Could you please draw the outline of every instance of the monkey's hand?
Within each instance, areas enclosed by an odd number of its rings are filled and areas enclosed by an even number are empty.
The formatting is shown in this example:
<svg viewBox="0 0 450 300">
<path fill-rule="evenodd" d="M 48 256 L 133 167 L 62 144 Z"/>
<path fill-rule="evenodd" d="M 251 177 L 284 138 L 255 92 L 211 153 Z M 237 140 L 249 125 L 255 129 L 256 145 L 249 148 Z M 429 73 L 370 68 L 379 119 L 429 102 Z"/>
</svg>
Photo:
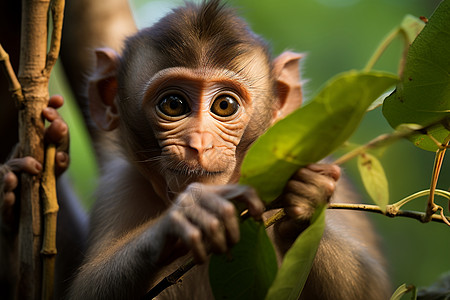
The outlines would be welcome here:
<svg viewBox="0 0 450 300">
<path fill-rule="evenodd" d="M 17 151 L 14 151 L 11 159 L 7 161 L 4 165 L 0 165 L 0 217 L 1 225 L 7 228 L 13 225 L 17 220 L 14 210 L 17 194 L 16 189 L 19 183 L 18 176 L 22 171 L 32 175 L 38 175 L 42 169 L 42 165 L 35 159 L 29 156 L 21 158 L 17 158 Z M 49 101 L 48 107 L 43 110 L 43 117 L 51 123 L 45 131 L 45 139 L 46 143 L 54 143 L 57 147 L 57 151 L 55 160 L 56 174 L 60 175 L 68 168 L 69 162 L 68 147 L 69 149 L 69 138 L 67 125 L 60 116 L 56 109 L 63 105 L 63 98 L 60 96 L 52 96 Z"/>
<path fill-rule="evenodd" d="M 238 216 L 235 204 L 239 207 L 245 206 L 248 210 L 250 215 L 256 219 L 260 219 L 264 210 L 264 205 L 258 197 L 253 189 L 245 186 L 234 185 L 216 186 L 206 185 L 195 183 L 189 185 L 185 192 L 181 193 L 176 199 L 175 203 L 161 221 L 160 225 L 167 230 L 167 234 L 172 242 L 166 243 L 171 248 L 169 252 L 163 251 L 165 257 L 173 256 L 175 249 L 173 242 L 185 252 L 191 250 L 196 262 L 200 263 L 205 261 L 209 252 L 220 253 L 224 253 L 230 249 L 230 247 L 238 242 L 240 237 Z"/>
<path fill-rule="evenodd" d="M 283 221 L 276 225 L 276 231 L 281 237 L 294 239 L 308 226 L 316 208 L 321 205 L 328 203 L 335 190 L 337 182 L 340 176 L 340 169 L 337 165 L 329 164 L 311 164 L 306 167 L 299 169 L 291 178 L 286 185 L 282 195 L 275 201 L 284 209 L 287 216 Z"/>
</svg>

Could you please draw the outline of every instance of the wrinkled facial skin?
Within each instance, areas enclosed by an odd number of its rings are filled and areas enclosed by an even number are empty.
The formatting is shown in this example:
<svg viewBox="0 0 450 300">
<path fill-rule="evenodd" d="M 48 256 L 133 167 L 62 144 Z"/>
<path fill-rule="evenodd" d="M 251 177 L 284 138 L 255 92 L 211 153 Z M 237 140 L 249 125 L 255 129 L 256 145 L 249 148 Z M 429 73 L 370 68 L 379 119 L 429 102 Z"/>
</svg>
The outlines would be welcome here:
<svg viewBox="0 0 450 300">
<path fill-rule="evenodd" d="M 159 72 L 150 80 L 142 106 L 147 118 L 153 129 L 161 150 L 160 167 L 166 169 L 165 178 L 171 190 L 182 188 L 192 181 L 207 183 L 225 183 L 230 179 L 236 163 L 235 152 L 249 121 L 253 110 L 251 97 L 246 87 L 224 75 L 219 71 L 207 74 L 182 68 L 170 68 Z"/>
<path fill-rule="evenodd" d="M 257 115 L 262 127 L 267 127 L 271 114 L 267 109 L 268 99 L 262 99 L 269 94 L 269 76 L 260 76 L 269 73 L 267 64 L 258 64 L 256 60 L 248 65 L 238 74 L 225 69 L 217 69 L 174 67 L 158 71 L 140 88 L 143 92 L 137 110 L 128 114 L 140 117 L 153 133 L 160 152 L 149 154 L 148 149 L 156 146 L 147 145 L 142 149 L 133 149 L 133 153 L 145 153 L 135 160 L 140 162 L 138 166 L 150 180 L 159 182 L 152 186 L 166 185 L 166 189 L 173 193 L 181 192 L 189 183 L 196 182 L 211 184 L 225 184 L 237 181 L 239 174 L 239 168 L 243 155 L 237 155 L 239 145 L 244 141 L 246 149 L 253 141 L 255 134 L 251 134 L 251 142 L 244 134 Z M 259 78 L 250 82 L 245 78 Z M 131 109 L 122 104 L 122 109 Z"/>
<path fill-rule="evenodd" d="M 152 128 L 161 150 L 161 157 L 158 161 L 159 169 L 164 170 L 163 175 L 169 189 L 174 192 L 182 191 L 189 183 L 196 182 L 215 184 L 228 184 L 236 172 L 236 150 L 242 138 L 254 111 L 254 96 L 251 89 L 243 78 L 238 79 L 240 75 L 221 70 L 209 70 L 207 74 L 201 70 L 191 70 L 184 68 L 169 68 L 156 73 L 149 81 L 142 104 L 142 110 Z"/>
</svg>

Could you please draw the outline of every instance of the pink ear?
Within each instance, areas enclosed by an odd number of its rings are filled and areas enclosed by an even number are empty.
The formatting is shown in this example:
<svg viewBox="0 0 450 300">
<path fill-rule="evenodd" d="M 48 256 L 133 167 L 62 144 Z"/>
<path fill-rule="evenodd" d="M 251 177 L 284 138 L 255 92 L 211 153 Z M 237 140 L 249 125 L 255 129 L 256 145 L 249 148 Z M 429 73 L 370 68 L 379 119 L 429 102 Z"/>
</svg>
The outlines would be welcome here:
<svg viewBox="0 0 450 300">
<path fill-rule="evenodd" d="M 302 102 L 302 94 L 299 67 L 299 61 L 303 56 L 302 54 L 286 51 L 276 58 L 273 63 L 274 67 L 274 73 L 277 81 L 278 97 L 278 106 L 275 112 L 274 121 L 275 122 L 283 118 L 301 106 Z"/>
<path fill-rule="evenodd" d="M 95 50 L 96 58 L 97 61 L 95 71 L 88 84 L 89 107 L 91 116 L 93 120 L 101 129 L 109 131 L 118 127 L 119 121 L 118 111 L 115 104 L 115 99 L 117 95 L 117 71 L 119 63 L 119 55 L 114 50 L 107 48 L 100 48 Z"/>
</svg>

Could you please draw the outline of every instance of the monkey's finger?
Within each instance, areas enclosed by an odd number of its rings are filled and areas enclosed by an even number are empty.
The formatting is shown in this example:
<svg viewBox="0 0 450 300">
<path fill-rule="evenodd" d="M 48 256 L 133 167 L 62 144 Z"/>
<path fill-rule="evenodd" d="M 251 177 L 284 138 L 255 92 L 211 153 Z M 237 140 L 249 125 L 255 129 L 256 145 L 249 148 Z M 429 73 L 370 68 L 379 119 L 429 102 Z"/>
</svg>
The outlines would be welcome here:
<svg viewBox="0 0 450 300">
<path fill-rule="evenodd" d="M 45 139 L 47 143 L 55 144 L 58 150 L 68 152 L 69 140 L 68 128 L 66 123 L 61 119 L 55 119 L 51 124 L 46 130 L 45 135 Z"/>
<path fill-rule="evenodd" d="M 190 222 L 198 226 L 202 231 L 202 235 L 206 238 L 210 245 L 213 252 L 218 253 L 225 253 L 227 250 L 227 244 L 226 237 L 225 228 L 221 221 L 214 215 L 210 213 L 204 209 L 198 206 L 190 206 L 192 207 L 185 208 L 184 212 Z"/>
<path fill-rule="evenodd" d="M 4 193 L 3 200 L 0 204 L 1 204 L 2 213 L 5 218 L 5 214 L 9 214 L 11 211 L 10 209 L 14 206 L 16 197 L 15 198 L 15 194 L 13 191 L 9 191 Z"/>
<path fill-rule="evenodd" d="M 51 107 L 56 109 L 61 107 L 63 105 L 64 101 L 63 97 L 60 95 L 54 95 L 52 96 L 51 96 L 48 103 L 48 107 Z"/>
<path fill-rule="evenodd" d="M 329 177 L 335 180 L 336 181 L 340 178 L 341 174 L 341 170 L 340 167 L 334 164 L 311 164 L 306 167 L 307 168 L 313 171 Z"/>
<path fill-rule="evenodd" d="M 59 150 L 56 154 L 55 160 L 56 164 L 55 167 L 55 171 L 57 176 L 63 173 L 69 166 L 70 162 L 70 158 L 68 153 L 60 151 Z"/>
<path fill-rule="evenodd" d="M 297 203 L 289 200 L 291 199 L 295 200 L 296 197 L 309 199 L 312 201 L 317 201 L 325 196 L 325 192 L 321 188 L 317 188 L 317 186 L 313 184 L 302 181 L 294 180 L 290 179 L 287 183 L 283 192 L 283 197 L 284 205 L 294 205 Z M 293 197 L 285 197 L 290 194 Z"/>
<path fill-rule="evenodd" d="M 249 186 L 237 185 L 226 185 L 221 193 L 225 198 L 230 200 L 237 204 L 240 209 L 240 211 L 244 209 L 248 209 L 250 216 L 258 220 L 260 220 L 265 209 L 265 207 L 263 203 L 258 196 L 255 190 Z M 244 204 L 244 208 L 243 206 L 239 204 Z"/>
<path fill-rule="evenodd" d="M 215 215 L 220 216 L 226 234 L 226 238 L 229 245 L 234 245 L 239 241 L 240 237 L 239 224 L 236 209 L 234 205 L 229 201 L 215 194 L 210 194 L 205 197 L 205 201 L 202 201 L 202 206 L 207 209 Z"/>
<path fill-rule="evenodd" d="M 12 192 L 17 187 L 18 183 L 18 179 L 16 175 L 12 172 L 9 172 L 5 174 L 3 178 L 3 190 L 5 193 L 10 192 Z"/>
<path fill-rule="evenodd" d="M 334 193 L 336 186 L 336 181 L 332 178 L 328 176 L 318 173 L 308 168 L 302 168 L 294 175 L 290 182 L 294 182 L 296 181 L 303 182 L 315 186 L 318 193 L 327 196 L 325 197 L 330 197 Z"/>
<path fill-rule="evenodd" d="M 47 119 L 52 121 L 52 122 L 45 132 L 45 139 L 47 143 L 51 143 L 56 145 L 59 154 L 57 154 L 57 165 L 61 170 L 65 170 L 67 168 L 69 160 L 68 154 L 69 148 L 69 133 L 67 124 L 64 121 L 59 115 L 55 109 L 51 108 L 47 108 L 42 112 Z"/>
<path fill-rule="evenodd" d="M 287 202 L 292 204 L 285 205 L 284 210 L 286 215 L 295 220 L 310 220 L 314 213 L 316 206 L 310 199 L 291 195 L 293 194 L 288 194 L 284 197 L 286 197 Z M 289 199 L 290 197 L 295 199 Z"/>
<path fill-rule="evenodd" d="M 173 210 L 167 214 L 170 221 L 171 230 L 174 235 L 179 237 L 187 247 L 187 248 L 192 250 L 193 255 L 196 262 L 201 263 L 205 262 L 207 257 L 207 252 L 204 244 L 202 239 L 202 235 L 200 230 L 192 224 L 189 221 L 179 210 Z"/>
<path fill-rule="evenodd" d="M 27 156 L 28 157 L 19 158 L 15 158 L 10 160 L 5 164 L 14 172 L 21 172 L 23 171 L 28 173 L 32 175 L 36 175 L 40 173 L 42 169 L 42 165 L 35 159 L 33 157 Z"/>
</svg>

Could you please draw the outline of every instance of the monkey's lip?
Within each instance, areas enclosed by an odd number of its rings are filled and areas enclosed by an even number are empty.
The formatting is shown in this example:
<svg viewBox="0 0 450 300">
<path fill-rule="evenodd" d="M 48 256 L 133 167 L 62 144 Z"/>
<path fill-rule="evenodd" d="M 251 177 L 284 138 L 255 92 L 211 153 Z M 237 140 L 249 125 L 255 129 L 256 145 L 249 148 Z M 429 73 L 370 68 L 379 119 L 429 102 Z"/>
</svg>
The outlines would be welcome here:
<svg viewBox="0 0 450 300">
<path fill-rule="evenodd" d="M 200 177 L 215 176 L 222 174 L 225 171 L 209 171 L 202 168 L 197 168 L 193 169 L 187 168 L 179 169 L 169 168 L 168 170 L 173 173 L 177 175 L 190 176 Z"/>
</svg>

